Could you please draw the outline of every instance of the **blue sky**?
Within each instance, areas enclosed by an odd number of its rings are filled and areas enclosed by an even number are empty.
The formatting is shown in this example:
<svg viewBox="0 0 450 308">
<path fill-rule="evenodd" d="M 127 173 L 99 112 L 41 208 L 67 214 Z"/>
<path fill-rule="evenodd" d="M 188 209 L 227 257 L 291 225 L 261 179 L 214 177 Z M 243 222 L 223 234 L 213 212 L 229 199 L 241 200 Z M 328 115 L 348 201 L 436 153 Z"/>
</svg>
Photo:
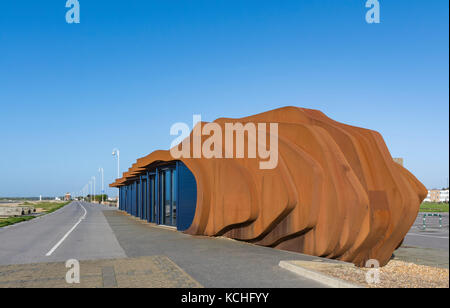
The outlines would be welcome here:
<svg viewBox="0 0 450 308">
<path fill-rule="evenodd" d="M 172 124 L 179 121 L 191 123 L 193 114 L 201 114 L 204 121 L 211 121 L 222 116 L 241 117 L 288 105 L 319 109 L 335 120 L 376 130 L 383 135 L 392 155 L 405 158 L 405 165 L 428 187 L 442 187 L 446 185 L 449 167 L 449 32 L 448 0 L 381 0 L 381 24 L 365 23 L 365 0 L 283 0 L 194 0 L 120 1 L 80 0 L 81 24 L 65 23 L 65 0 L 28 1 L 0 1 L 0 196 L 58 195 L 79 191 L 102 166 L 105 170 L 105 183 L 111 183 L 116 173 L 116 163 L 111 155 L 112 148 L 117 147 L 121 150 L 121 171 L 125 171 L 136 159 L 158 149 L 168 149 L 173 138 L 168 132 Z"/>
</svg>

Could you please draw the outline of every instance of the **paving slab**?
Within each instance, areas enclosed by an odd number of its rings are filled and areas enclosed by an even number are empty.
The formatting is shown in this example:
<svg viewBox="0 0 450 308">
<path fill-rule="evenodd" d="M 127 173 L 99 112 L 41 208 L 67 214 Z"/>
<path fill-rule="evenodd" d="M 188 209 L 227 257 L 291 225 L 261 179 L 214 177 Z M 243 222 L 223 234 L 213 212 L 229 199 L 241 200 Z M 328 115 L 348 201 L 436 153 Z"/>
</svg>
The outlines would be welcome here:
<svg viewBox="0 0 450 308">
<path fill-rule="evenodd" d="M 118 288 L 198 288 L 202 286 L 166 256 L 153 256 L 149 257 L 84 261 L 80 261 L 80 284 L 75 283 L 71 284 L 66 282 L 66 274 L 70 268 L 66 268 L 65 262 L 29 264 L 0 266 L 0 288 Z"/>
</svg>

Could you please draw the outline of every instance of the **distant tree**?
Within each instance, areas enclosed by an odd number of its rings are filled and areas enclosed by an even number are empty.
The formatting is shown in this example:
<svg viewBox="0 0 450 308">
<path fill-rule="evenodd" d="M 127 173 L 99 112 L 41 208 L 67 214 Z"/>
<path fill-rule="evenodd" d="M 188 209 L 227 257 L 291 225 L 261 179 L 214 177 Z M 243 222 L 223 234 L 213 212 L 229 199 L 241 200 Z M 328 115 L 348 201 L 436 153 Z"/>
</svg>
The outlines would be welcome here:
<svg viewBox="0 0 450 308">
<path fill-rule="evenodd" d="M 95 197 L 95 201 L 101 203 L 103 201 L 107 201 L 108 197 L 108 195 L 106 194 L 99 194 L 101 195 L 96 195 Z"/>
</svg>

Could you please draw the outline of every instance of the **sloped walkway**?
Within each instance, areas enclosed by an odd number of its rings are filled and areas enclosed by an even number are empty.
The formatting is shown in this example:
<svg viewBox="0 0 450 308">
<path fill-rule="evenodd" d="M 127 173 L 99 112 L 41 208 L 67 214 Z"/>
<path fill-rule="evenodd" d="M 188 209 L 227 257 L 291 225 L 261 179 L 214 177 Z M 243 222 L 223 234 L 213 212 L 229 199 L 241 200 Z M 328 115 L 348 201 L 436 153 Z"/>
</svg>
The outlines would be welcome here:
<svg viewBox="0 0 450 308">
<path fill-rule="evenodd" d="M 252 288 L 259 287 L 263 288 L 284 287 L 324 287 L 323 285 L 294 274 L 278 266 L 280 260 L 313 260 L 318 258 L 291 252 L 283 251 L 222 238 L 217 238 L 190 236 L 178 231 L 146 223 L 121 212 L 113 211 L 105 211 L 104 214 L 120 245 L 128 257 L 135 257 L 161 255 L 167 256 L 185 271 L 189 275 L 205 287 L 227 287 L 231 288 L 246 287 Z"/>
</svg>

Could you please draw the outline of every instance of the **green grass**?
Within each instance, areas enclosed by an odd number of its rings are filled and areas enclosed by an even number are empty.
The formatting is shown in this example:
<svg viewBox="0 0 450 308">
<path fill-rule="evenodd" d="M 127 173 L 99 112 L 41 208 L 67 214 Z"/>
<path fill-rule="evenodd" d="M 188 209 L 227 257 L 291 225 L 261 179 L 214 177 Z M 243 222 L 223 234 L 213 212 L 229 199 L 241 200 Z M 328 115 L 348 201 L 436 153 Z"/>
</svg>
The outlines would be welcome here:
<svg viewBox="0 0 450 308">
<path fill-rule="evenodd" d="M 420 207 L 420 212 L 449 212 L 449 203 L 443 203 L 427 202 L 423 202 Z"/>
<path fill-rule="evenodd" d="M 21 217 L 16 217 L 0 218 L 0 228 L 3 227 L 17 223 L 30 220 L 36 217 L 32 216 L 19 216 Z"/>
<path fill-rule="evenodd" d="M 51 213 L 57 210 L 70 203 L 71 202 L 58 202 L 60 203 L 52 202 L 43 202 L 35 204 L 30 204 L 32 203 L 25 202 L 25 203 L 21 205 L 32 205 L 36 208 L 42 208 L 43 210 L 44 215 L 47 214 Z M 17 217 L 0 218 L 0 228 L 3 227 L 17 223 L 30 220 L 38 216 L 20 216 L 18 217 Z"/>
<path fill-rule="evenodd" d="M 63 202 L 59 203 L 51 202 L 41 202 L 34 205 L 35 208 L 42 208 L 45 213 L 48 214 L 53 212 L 57 210 L 70 203 L 71 202 Z"/>
</svg>

